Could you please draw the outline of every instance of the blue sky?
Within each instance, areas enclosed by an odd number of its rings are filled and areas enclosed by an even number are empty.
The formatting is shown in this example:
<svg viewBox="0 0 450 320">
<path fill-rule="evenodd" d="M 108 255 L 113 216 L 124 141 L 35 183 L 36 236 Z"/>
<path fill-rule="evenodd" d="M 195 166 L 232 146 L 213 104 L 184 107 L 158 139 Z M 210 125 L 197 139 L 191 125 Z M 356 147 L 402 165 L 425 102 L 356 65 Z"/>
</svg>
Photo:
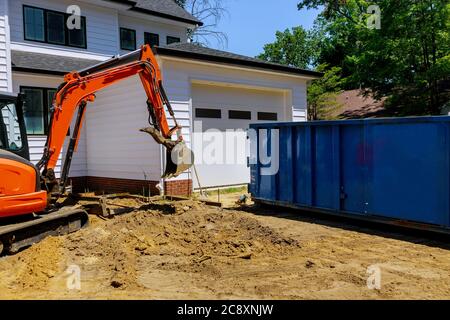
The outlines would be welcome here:
<svg viewBox="0 0 450 320">
<path fill-rule="evenodd" d="M 298 11 L 297 6 L 298 0 L 224 0 L 225 6 L 228 10 L 229 14 L 223 18 L 219 25 L 218 30 L 225 32 L 228 36 L 228 47 L 223 49 L 228 51 L 249 56 L 255 56 L 262 52 L 264 44 L 275 41 L 275 31 L 301 25 L 308 30 L 311 27 L 319 11 L 317 10 L 306 10 Z M 215 45 L 214 40 L 211 45 Z"/>
</svg>

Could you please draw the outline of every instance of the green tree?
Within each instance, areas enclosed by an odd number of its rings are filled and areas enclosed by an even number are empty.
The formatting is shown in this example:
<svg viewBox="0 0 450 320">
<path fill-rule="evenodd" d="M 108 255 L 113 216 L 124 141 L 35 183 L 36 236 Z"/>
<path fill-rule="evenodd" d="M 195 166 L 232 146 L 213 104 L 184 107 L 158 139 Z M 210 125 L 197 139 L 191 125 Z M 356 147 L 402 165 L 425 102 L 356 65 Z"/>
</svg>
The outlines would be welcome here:
<svg viewBox="0 0 450 320">
<path fill-rule="evenodd" d="M 364 87 L 377 98 L 387 97 L 386 106 L 397 109 L 400 115 L 419 114 L 438 114 L 441 108 L 449 98 L 448 91 L 443 90 L 441 84 L 450 78 L 450 5 L 448 1 L 438 0 L 302 0 L 298 5 L 298 9 L 324 7 L 323 11 L 318 21 L 326 34 L 321 43 L 318 62 L 341 67 L 344 76 L 348 76 L 345 86 L 349 88 Z M 381 29 L 368 28 L 367 22 L 373 14 L 367 10 L 373 3 L 381 9 Z"/>
<path fill-rule="evenodd" d="M 342 81 L 341 74 L 342 70 L 338 67 L 330 67 L 327 65 L 320 65 L 316 70 L 324 73 L 323 77 L 313 81 L 308 88 L 307 96 L 308 104 L 308 120 L 320 120 L 332 118 L 332 113 L 341 107 L 337 101 L 336 98 L 341 89 L 343 80 Z"/>
<path fill-rule="evenodd" d="M 290 30 L 288 29 L 283 32 L 276 32 L 276 42 L 264 45 L 264 52 L 257 57 L 270 62 L 279 63 L 300 68 L 307 68 L 316 65 L 320 59 L 319 55 L 327 45 L 323 40 L 325 37 L 322 27 L 318 26 L 310 31 L 306 31 L 301 27 L 295 27 Z M 338 65 L 331 66 L 327 64 L 321 64 L 316 69 L 320 72 L 324 72 L 323 78 L 313 81 L 308 88 L 308 116 L 309 120 L 315 120 L 328 119 L 333 111 L 339 107 L 336 101 L 336 97 L 344 82 L 341 77 L 342 69 Z"/>
<path fill-rule="evenodd" d="M 264 52 L 258 56 L 258 58 L 271 62 L 283 64 L 300 68 L 306 68 L 312 64 L 315 60 L 315 54 L 316 50 L 313 46 L 314 41 L 312 33 L 309 33 L 301 27 L 295 27 L 290 30 L 286 29 L 284 32 L 278 31 L 276 33 L 276 38 L 275 42 L 264 45 Z"/>
</svg>

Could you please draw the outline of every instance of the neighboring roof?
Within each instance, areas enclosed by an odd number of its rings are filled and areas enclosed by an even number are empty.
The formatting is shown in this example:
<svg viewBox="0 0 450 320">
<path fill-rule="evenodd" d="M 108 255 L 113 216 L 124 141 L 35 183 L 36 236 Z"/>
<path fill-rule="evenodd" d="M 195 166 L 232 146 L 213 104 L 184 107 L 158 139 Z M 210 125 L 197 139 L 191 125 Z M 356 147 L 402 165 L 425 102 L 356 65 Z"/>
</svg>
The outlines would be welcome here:
<svg viewBox="0 0 450 320">
<path fill-rule="evenodd" d="M 177 4 L 172 0 L 136 0 L 132 1 L 128 0 L 106 0 L 108 1 L 126 4 L 132 6 L 131 11 L 141 12 L 152 15 L 187 23 L 201 26 L 203 23 Z"/>
<path fill-rule="evenodd" d="M 214 49 L 209 48 L 195 44 L 189 43 L 177 43 L 166 46 L 155 47 L 155 52 L 160 55 L 172 56 L 212 62 L 217 63 L 223 63 L 262 69 L 266 69 L 274 71 L 290 73 L 298 75 L 309 76 L 315 78 L 319 78 L 323 76 L 323 74 L 318 72 L 288 66 L 280 64 L 267 62 L 259 59 Z"/>
<path fill-rule="evenodd" d="M 384 109 L 384 100 L 376 100 L 370 96 L 364 96 L 364 90 L 355 89 L 353 90 L 347 90 L 340 93 L 336 98 L 336 102 L 338 103 L 339 107 L 335 115 L 339 118 L 344 119 L 357 119 L 364 118 L 381 117 L 392 116 Z"/>
<path fill-rule="evenodd" d="M 29 52 L 23 51 L 11 50 L 12 70 L 15 71 L 20 71 L 36 73 L 43 73 L 48 74 L 63 75 L 69 72 L 86 68 L 98 63 L 98 60 L 93 60 L 76 58 L 63 56 Z"/>
</svg>

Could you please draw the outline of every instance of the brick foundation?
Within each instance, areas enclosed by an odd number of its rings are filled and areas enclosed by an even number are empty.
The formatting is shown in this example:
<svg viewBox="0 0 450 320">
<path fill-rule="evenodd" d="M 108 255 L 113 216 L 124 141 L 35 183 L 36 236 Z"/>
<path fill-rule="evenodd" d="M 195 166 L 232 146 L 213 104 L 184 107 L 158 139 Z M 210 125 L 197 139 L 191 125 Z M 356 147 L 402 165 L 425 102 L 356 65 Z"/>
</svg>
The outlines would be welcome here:
<svg viewBox="0 0 450 320">
<path fill-rule="evenodd" d="M 166 181 L 164 185 L 165 189 L 165 194 L 168 195 L 188 196 L 192 194 L 192 180 L 190 179 L 185 179 L 187 180 L 182 180 Z"/>
<path fill-rule="evenodd" d="M 89 176 L 87 177 L 75 177 L 69 178 L 69 183 L 71 183 L 73 192 L 81 193 L 87 190 L 91 192 L 118 193 L 125 192 L 142 195 L 143 193 L 148 196 L 150 188 L 150 195 L 159 195 L 159 190 L 155 187 L 160 181 L 150 181 L 127 179 L 122 179 L 102 177 L 93 177 Z M 176 180 L 174 181 L 166 181 L 164 193 L 167 195 L 189 196 L 192 192 L 192 180 Z"/>
<path fill-rule="evenodd" d="M 68 180 L 68 185 L 72 185 L 72 192 L 77 193 L 83 193 L 87 187 L 87 177 L 69 177 Z"/>
</svg>

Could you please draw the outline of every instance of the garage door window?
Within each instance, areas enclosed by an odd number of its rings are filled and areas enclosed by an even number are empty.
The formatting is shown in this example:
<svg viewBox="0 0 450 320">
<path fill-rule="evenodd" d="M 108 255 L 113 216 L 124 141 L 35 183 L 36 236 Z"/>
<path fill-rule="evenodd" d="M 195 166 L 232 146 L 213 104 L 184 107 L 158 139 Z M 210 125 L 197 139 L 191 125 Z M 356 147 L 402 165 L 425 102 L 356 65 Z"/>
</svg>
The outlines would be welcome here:
<svg viewBox="0 0 450 320">
<path fill-rule="evenodd" d="M 249 111 L 230 110 L 229 110 L 229 119 L 238 119 L 247 120 L 251 120 L 251 112 Z"/>
<path fill-rule="evenodd" d="M 258 112 L 258 120 L 269 121 L 276 121 L 278 120 L 277 113 L 265 112 Z"/>
<path fill-rule="evenodd" d="M 221 117 L 221 110 L 219 109 L 212 109 L 200 108 L 196 108 L 195 111 L 195 116 L 198 118 L 216 118 L 220 119 Z"/>
</svg>

